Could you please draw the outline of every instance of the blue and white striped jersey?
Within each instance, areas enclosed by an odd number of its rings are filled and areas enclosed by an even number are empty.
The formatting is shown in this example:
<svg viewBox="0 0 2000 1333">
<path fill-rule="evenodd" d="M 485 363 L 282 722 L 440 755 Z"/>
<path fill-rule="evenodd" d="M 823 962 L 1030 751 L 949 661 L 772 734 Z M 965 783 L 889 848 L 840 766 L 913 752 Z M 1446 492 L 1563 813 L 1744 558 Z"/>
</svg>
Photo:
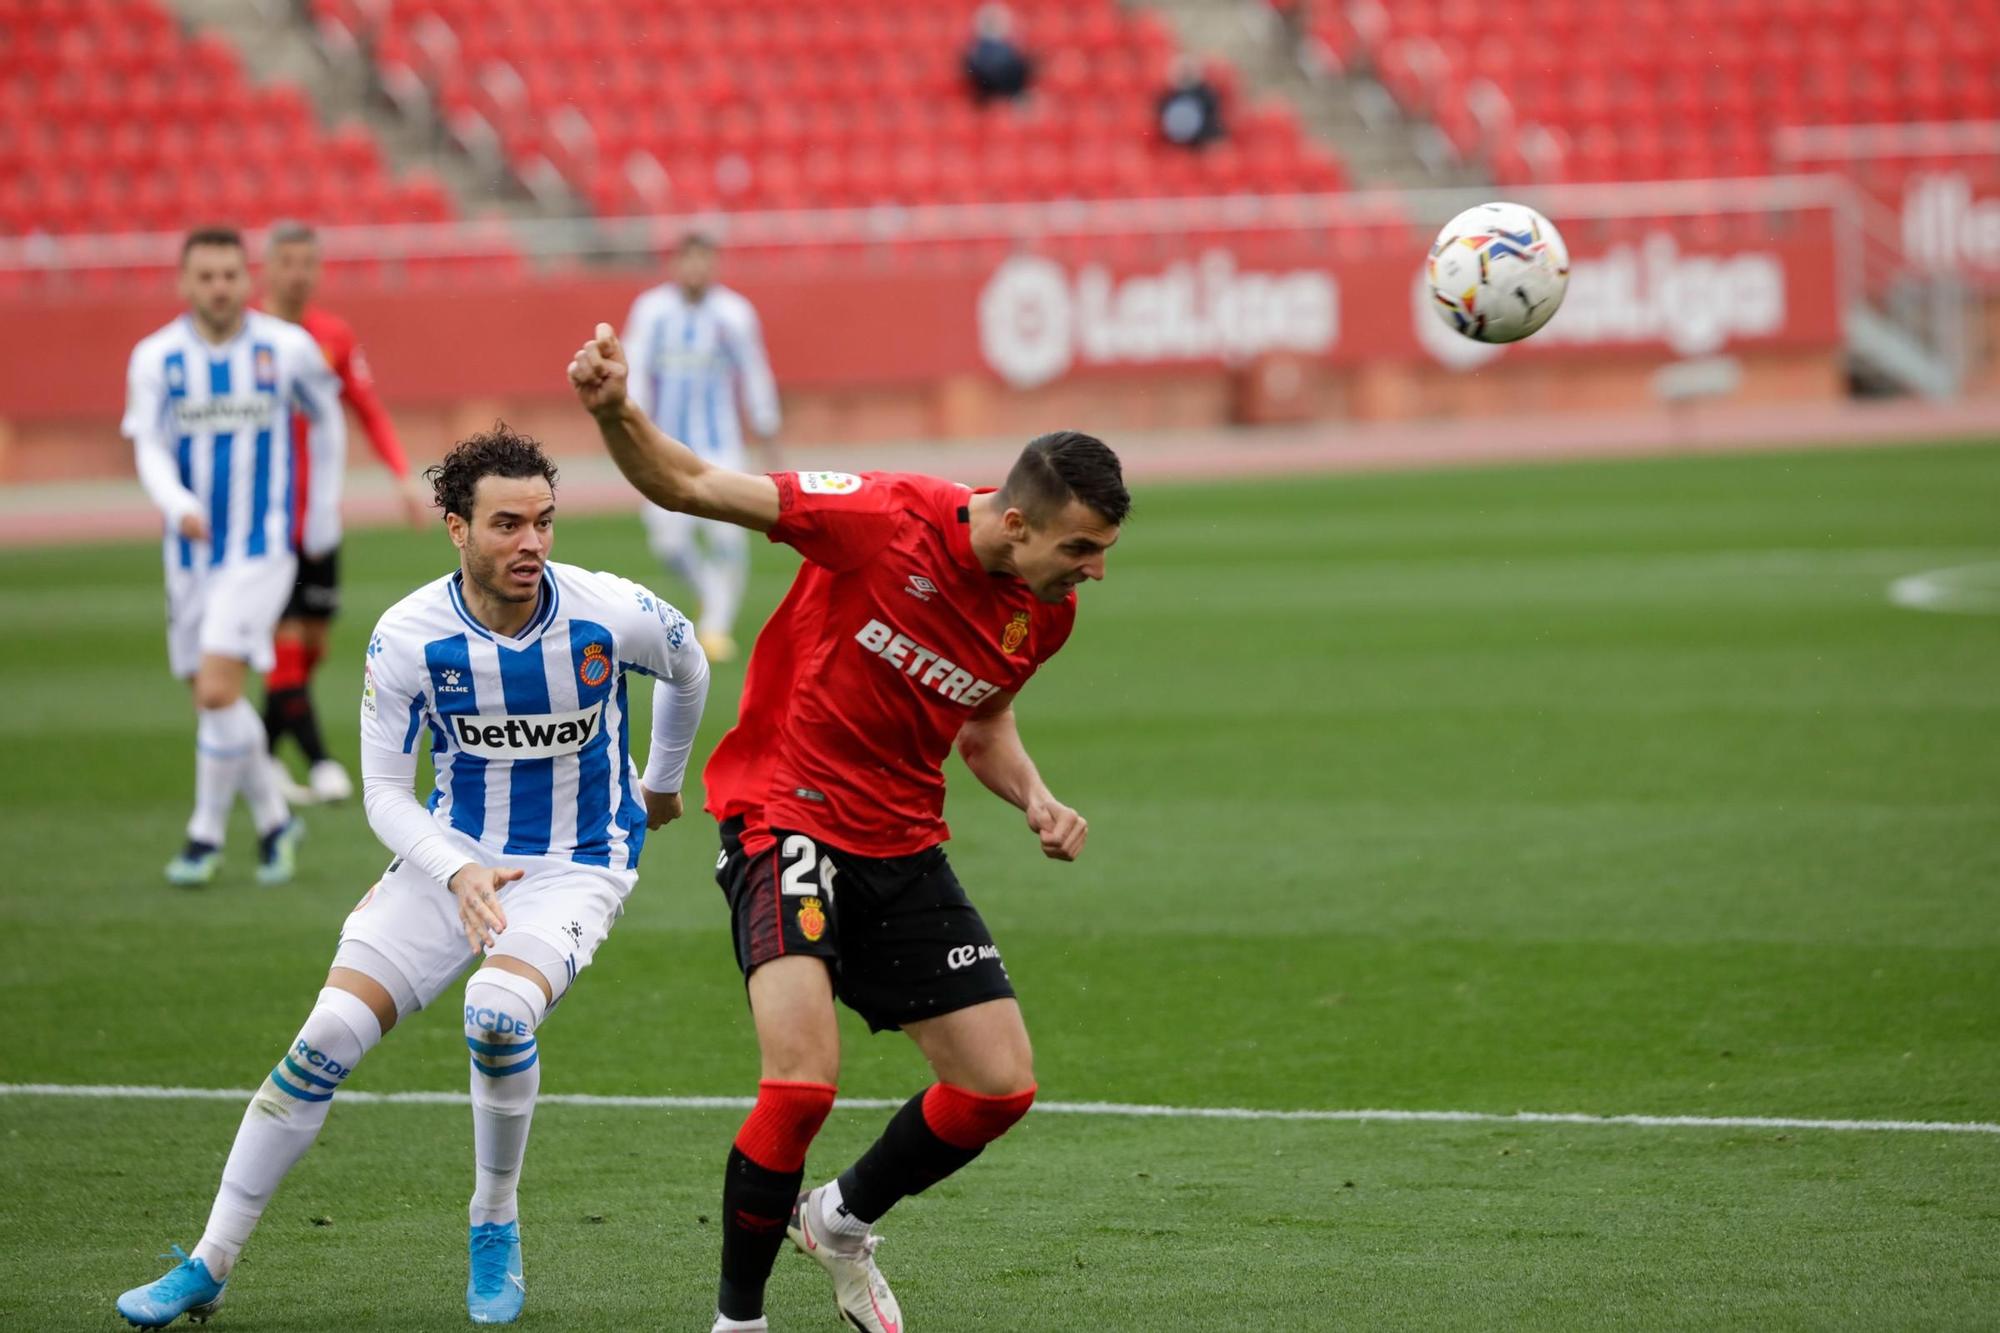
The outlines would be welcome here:
<svg viewBox="0 0 2000 1333">
<path fill-rule="evenodd" d="M 332 543 L 317 534 L 336 528 L 346 439 L 339 382 L 309 332 L 261 311 L 247 311 L 243 328 L 226 346 L 211 345 L 186 314 L 139 342 L 131 356 L 122 433 L 132 440 L 141 481 L 166 520 L 164 555 L 170 567 L 195 568 L 291 552 L 295 546 L 292 522 L 294 483 L 288 415 L 295 406 L 309 419 L 315 484 L 302 547 L 317 555 Z M 206 542 L 191 542 L 178 536 L 178 523 L 187 513 L 204 516 L 210 533 Z"/>
<path fill-rule="evenodd" d="M 458 572 L 424 585 L 383 614 L 370 641 L 361 712 L 364 777 L 370 773 L 370 750 L 413 756 L 420 742 L 430 747 L 437 781 L 428 803 L 432 820 L 478 843 L 496 857 L 549 857 L 620 871 L 635 869 L 646 831 L 645 805 L 630 750 L 627 674 L 634 671 L 675 682 L 706 681 L 706 665 L 690 625 L 680 612 L 639 585 L 617 576 L 549 562 L 536 614 L 516 638 L 497 635 L 479 624 L 465 606 Z"/>
<path fill-rule="evenodd" d="M 622 339 L 631 371 L 628 394 L 659 427 L 709 460 L 740 467 L 745 443 L 737 406 L 739 390 L 753 427 L 761 436 L 773 436 L 781 426 L 779 402 L 754 309 L 743 296 L 725 287 L 710 286 L 699 301 L 690 303 L 679 285 L 669 282 L 642 293 L 632 307 Z"/>
</svg>

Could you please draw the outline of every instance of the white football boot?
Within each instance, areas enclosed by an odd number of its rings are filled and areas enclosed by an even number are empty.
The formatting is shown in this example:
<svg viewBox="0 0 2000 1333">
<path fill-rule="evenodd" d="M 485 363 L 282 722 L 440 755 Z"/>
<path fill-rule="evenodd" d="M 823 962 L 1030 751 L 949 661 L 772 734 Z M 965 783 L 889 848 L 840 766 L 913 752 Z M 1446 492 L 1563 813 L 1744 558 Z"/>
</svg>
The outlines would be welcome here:
<svg viewBox="0 0 2000 1333">
<path fill-rule="evenodd" d="M 823 1226 L 820 1205 L 820 1188 L 799 1195 L 788 1223 L 787 1234 L 796 1247 L 820 1264 L 833 1279 L 838 1314 L 844 1322 L 863 1333 L 907 1333 L 898 1304 L 875 1262 L 874 1253 L 880 1239 L 871 1232 L 859 1238 L 840 1237 Z"/>
</svg>

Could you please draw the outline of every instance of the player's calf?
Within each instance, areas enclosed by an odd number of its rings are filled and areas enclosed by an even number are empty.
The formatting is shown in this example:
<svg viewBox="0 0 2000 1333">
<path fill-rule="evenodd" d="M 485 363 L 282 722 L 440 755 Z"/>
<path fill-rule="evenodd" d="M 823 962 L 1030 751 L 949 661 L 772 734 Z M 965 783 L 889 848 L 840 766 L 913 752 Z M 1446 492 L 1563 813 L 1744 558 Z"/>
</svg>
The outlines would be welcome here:
<svg viewBox="0 0 2000 1333">
<path fill-rule="evenodd" d="M 836 1089 L 829 1083 L 767 1079 L 760 1082 L 757 1102 L 743 1124 L 728 1155 L 723 1198 L 723 1251 L 718 1303 L 719 1314 L 731 1320 L 754 1321 L 762 1315 L 765 1283 L 783 1240 L 802 1179 L 807 1150 L 834 1104 Z"/>
<path fill-rule="evenodd" d="M 123 1293 L 116 1304 L 120 1315 L 140 1327 L 162 1327 L 184 1315 L 202 1321 L 220 1304 L 228 1275 L 283 1178 L 316 1138 L 337 1092 L 382 1034 L 380 1023 L 366 1002 L 344 989 L 324 988 L 303 1026 L 253 1097 L 236 1135 L 205 1232 L 193 1252 L 156 1281 Z"/>
<path fill-rule="evenodd" d="M 540 1080 L 538 1031 L 550 1001 L 540 982 L 490 963 L 476 971 L 466 986 L 464 1012 L 466 1040 L 470 1053 L 476 1180 L 469 1211 L 467 1311 L 475 1323 L 509 1323 L 518 1318 L 524 1305 L 525 1288 L 518 1220 L 517 1186 Z"/>
</svg>

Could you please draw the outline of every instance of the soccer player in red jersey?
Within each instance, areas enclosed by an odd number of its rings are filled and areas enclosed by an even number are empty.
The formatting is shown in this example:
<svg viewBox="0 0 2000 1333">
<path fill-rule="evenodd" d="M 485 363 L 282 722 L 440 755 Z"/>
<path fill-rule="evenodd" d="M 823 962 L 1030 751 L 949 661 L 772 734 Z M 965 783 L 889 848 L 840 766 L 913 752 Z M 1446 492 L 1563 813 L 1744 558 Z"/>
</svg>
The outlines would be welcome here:
<svg viewBox="0 0 2000 1333">
<path fill-rule="evenodd" d="M 330 620 L 338 611 L 339 475 L 312 477 L 306 446 L 308 421 L 295 413 L 292 434 L 296 488 L 293 495 L 293 544 L 299 555 L 297 583 L 275 632 L 276 667 L 266 676 L 265 727 L 274 762 L 279 742 L 288 735 L 298 743 L 309 768 L 305 786 L 286 782 L 287 797 L 295 804 L 344 800 L 353 794 L 348 772 L 325 748 L 310 696 L 310 677 L 327 651 Z M 399 481 L 404 513 L 413 527 L 431 520 L 429 498 L 412 479 L 409 462 L 380 398 L 352 327 L 339 317 L 311 306 L 322 271 L 315 230 L 301 223 L 281 222 L 269 229 L 266 256 L 266 306 L 270 314 L 307 328 L 340 381 L 343 401 L 352 407 L 376 455 Z"/>
<path fill-rule="evenodd" d="M 1022 810 L 1046 857 L 1073 861 L 1085 845 L 1086 821 L 1049 791 L 1020 739 L 1011 705 L 1016 694 L 1071 634 L 1078 584 L 1099 578 L 1131 504 L 1114 452 L 1077 431 L 1045 435 L 1028 444 L 999 489 L 976 490 L 922 475 L 803 472 L 755 476 L 712 465 L 661 432 L 626 396 L 628 365 L 610 326 L 602 323 L 569 367 L 574 387 L 622 471 L 649 500 L 676 511 L 737 523 L 795 547 L 806 561 L 751 653 L 739 719 L 705 767 L 706 807 L 723 825 L 718 877 L 732 910 L 737 959 L 745 975 L 763 1062 L 758 1097 L 729 1154 L 724 1187 L 722 1271 L 716 1329 L 763 1329 L 763 1286 L 785 1235 L 831 1273 L 842 1318 L 868 1333 L 901 1333 L 902 1314 L 874 1262 L 871 1225 L 894 1204 L 962 1168 L 1027 1112 L 1036 1091 L 1030 1043 L 1000 951 L 945 859 L 943 762 L 954 745 L 987 788 Z M 914 1038 L 939 1080 L 898 1110 L 876 1143 L 834 1181 L 800 1194 L 806 1150 L 832 1106 L 839 1063 L 836 996 L 878 1031 L 900 1029 Z"/>
</svg>

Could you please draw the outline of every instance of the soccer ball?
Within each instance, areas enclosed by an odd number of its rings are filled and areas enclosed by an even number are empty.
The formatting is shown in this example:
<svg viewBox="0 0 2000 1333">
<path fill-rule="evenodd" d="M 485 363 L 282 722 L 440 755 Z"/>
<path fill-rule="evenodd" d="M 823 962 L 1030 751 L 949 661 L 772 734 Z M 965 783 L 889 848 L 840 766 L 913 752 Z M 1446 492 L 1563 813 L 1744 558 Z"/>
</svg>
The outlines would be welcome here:
<svg viewBox="0 0 2000 1333">
<path fill-rule="evenodd" d="M 1430 250 L 1427 273 L 1433 308 L 1444 322 L 1464 337 L 1488 343 L 1508 343 L 1526 338 L 1546 325 L 1561 305 L 1570 275 L 1567 247 L 1553 224 L 1535 210 L 1516 203 L 1493 202 L 1465 210 L 1444 226 Z"/>
</svg>

